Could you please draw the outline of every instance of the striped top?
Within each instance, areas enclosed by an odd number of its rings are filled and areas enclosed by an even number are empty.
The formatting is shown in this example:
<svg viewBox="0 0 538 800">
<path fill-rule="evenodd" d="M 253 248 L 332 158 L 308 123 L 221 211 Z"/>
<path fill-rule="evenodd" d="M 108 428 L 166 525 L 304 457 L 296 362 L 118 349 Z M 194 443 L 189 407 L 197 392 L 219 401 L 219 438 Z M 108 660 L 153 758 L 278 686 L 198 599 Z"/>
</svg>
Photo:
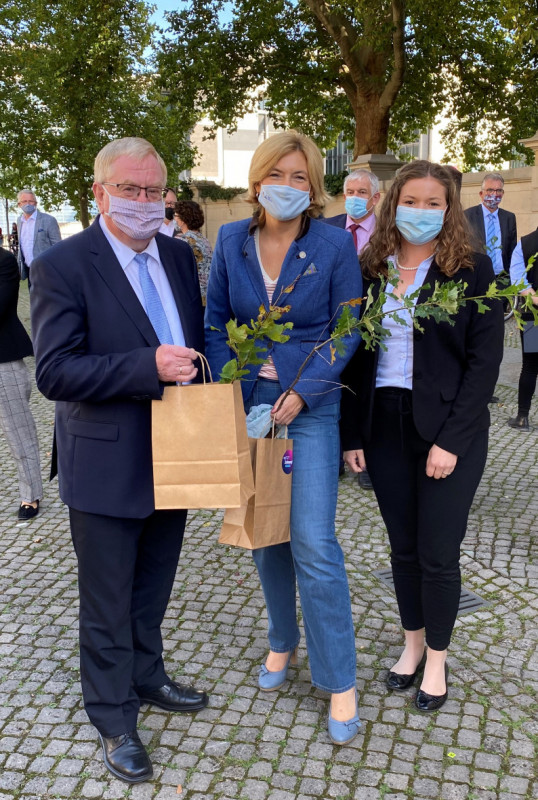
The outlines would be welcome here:
<svg viewBox="0 0 538 800">
<path fill-rule="evenodd" d="M 272 280 L 266 272 L 262 264 L 259 245 L 259 228 L 255 228 L 254 237 L 257 257 L 264 283 L 269 302 L 271 305 L 278 279 Z M 266 362 L 260 369 L 259 376 L 260 377 L 270 380 L 278 381 L 278 375 L 271 355 L 269 355 Z"/>
</svg>

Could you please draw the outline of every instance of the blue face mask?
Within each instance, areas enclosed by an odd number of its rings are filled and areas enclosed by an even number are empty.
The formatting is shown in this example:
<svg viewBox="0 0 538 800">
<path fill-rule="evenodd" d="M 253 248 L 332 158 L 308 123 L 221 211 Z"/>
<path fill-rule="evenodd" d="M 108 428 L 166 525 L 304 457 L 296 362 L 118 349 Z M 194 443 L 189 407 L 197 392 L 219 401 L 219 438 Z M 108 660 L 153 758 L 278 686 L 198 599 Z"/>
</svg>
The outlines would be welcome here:
<svg viewBox="0 0 538 800">
<path fill-rule="evenodd" d="M 288 221 L 297 217 L 310 206 L 310 192 L 296 189 L 287 185 L 268 184 L 260 187 L 258 198 L 259 202 L 271 216 L 280 221 Z"/>
<path fill-rule="evenodd" d="M 357 196 L 347 196 L 345 202 L 345 209 L 347 214 L 353 219 L 359 219 L 367 214 L 367 204 L 368 200 L 363 197 Z"/>
<path fill-rule="evenodd" d="M 36 205 L 34 204 L 27 204 L 23 206 L 22 205 L 22 210 L 25 214 L 29 215 L 33 214 L 36 209 Z"/>
<path fill-rule="evenodd" d="M 444 219 L 445 209 L 421 209 L 405 206 L 397 206 L 395 221 L 396 226 L 405 240 L 412 244 L 417 245 L 424 244 L 429 242 L 436 238 L 442 229 Z"/>
</svg>

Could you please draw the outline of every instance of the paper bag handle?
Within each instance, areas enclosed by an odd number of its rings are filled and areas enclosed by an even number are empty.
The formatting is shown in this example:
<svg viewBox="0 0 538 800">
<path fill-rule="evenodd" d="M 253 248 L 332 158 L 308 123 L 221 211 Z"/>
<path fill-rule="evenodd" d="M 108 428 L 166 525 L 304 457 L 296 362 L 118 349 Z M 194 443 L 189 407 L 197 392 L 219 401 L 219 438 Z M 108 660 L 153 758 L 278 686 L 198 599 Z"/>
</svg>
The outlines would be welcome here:
<svg viewBox="0 0 538 800">
<path fill-rule="evenodd" d="M 210 381 L 212 384 L 213 380 L 212 375 L 209 363 L 205 355 L 198 351 L 195 351 L 200 359 L 202 367 L 202 374 L 203 382 L 205 385 L 207 381 L 206 372 L 206 368 L 209 374 Z"/>
</svg>

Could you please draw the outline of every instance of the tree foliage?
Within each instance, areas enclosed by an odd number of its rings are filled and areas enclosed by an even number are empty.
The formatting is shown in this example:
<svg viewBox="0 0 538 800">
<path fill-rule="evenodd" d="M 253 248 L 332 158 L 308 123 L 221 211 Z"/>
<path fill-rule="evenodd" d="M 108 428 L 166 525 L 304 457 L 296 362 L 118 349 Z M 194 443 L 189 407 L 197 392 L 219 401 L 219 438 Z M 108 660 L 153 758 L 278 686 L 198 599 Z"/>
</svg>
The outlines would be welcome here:
<svg viewBox="0 0 538 800">
<path fill-rule="evenodd" d="M 4 0 L 0 13 L 0 192 L 12 197 L 16 190 L 29 184 L 47 204 L 57 206 L 67 200 L 77 210 L 84 225 L 88 225 L 94 157 L 104 144 L 117 137 L 132 135 L 147 137 L 162 155 L 173 176 L 192 161 L 185 136 L 192 122 L 185 112 L 170 108 L 145 63 L 145 55 L 152 42 L 154 30 L 149 18 L 151 8 L 142 0 L 63 0 L 53 3 L 43 0 L 25 4 Z"/>
<path fill-rule="evenodd" d="M 538 126 L 538 111 L 536 83 L 536 34 L 529 34 L 529 24 L 536 32 L 536 0 L 436 0 L 352 0 L 267 0 L 263 4 L 250 0 L 190 0 L 182 10 L 168 14 L 170 28 L 161 44 L 160 71 L 171 100 L 210 118 L 212 124 L 232 128 L 236 120 L 262 100 L 276 124 L 297 127 L 314 136 L 322 148 L 333 144 L 341 131 L 354 145 L 354 156 L 370 152 L 383 153 L 416 139 L 417 131 L 425 131 L 443 109 L 448 118 L 444 136 L 450 152 L 459 156 L 468 168 L 513 157 L 518 138 L 532 135 Z"/>
</svg>

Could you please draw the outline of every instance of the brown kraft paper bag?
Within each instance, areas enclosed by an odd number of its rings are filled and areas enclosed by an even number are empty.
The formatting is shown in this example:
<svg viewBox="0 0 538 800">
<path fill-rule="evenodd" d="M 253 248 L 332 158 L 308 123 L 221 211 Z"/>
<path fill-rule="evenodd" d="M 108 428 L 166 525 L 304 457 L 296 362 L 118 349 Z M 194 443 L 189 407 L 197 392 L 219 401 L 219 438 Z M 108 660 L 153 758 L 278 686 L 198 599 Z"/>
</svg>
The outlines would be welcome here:
<svg viewBox="0 0 538 800">
<path fill-rule="evenodd" d="M 290 541 L 290 515 L 293 454 L 293 441 L 288 439 L 264 438 L 260 439 L 249 439 L 249 444 L 255 483 L 255 494 L 239 508 L 226 509 L 218 543 L 241 547 L 251 550 Z"/>
<path fill-rule="evenodd" d="M 165 387 L 162 400 L 152 401 L 152 436 L 155 509 L 240 508 L 255 493 L 243 404 L 240 384 L 205 383 L 182 386 Z"/>
</svg>

